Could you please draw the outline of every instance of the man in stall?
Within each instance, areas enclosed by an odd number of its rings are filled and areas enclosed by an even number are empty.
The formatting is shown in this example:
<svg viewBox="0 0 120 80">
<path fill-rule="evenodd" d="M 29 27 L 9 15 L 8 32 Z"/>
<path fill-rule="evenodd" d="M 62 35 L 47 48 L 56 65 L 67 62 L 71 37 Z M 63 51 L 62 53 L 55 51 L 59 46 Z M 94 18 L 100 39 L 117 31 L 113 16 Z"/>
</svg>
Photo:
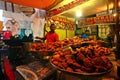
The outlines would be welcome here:
<svg viewBox="0 0 120 80">
<path fill-rule="evenodd" d="M 59 40 L 59 36 L 58 35 L 55 31 L 56 27 L 55 24 L 51 24 L 50 27 L 50 31 L 46 33 L 45 37 L 43 38 L 36 37 L 37 39 L 46 40 L 46 43 L 51 43 L 55 42 Z"/>
</svg>

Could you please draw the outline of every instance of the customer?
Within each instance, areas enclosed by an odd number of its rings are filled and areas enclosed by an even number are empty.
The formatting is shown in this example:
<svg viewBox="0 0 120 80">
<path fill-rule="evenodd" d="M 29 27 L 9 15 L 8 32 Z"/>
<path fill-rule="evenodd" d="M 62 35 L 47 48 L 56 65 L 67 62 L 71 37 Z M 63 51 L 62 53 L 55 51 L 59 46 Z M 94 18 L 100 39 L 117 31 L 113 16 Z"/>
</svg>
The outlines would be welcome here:
<svg viewBox="0 0 120 80">
<path fill-rule="evenodd" d="M 35 37 L 38 39 L 46 40 L 47 43 L 54 42 L 58 41 L 59 40 L 59 36 L 58 35 L 55 31 L 56 27 L 55 24 L 51 24 L 50 27 L 50 31 L 46 33 L 48 34 L 45 35 L 45 38 L 43 38 Z"/>
<path fill-rule="evenodd" d="M 85 33 L 82 33 L 81 38 L 88 38 L 89 36 L 89 30 L 86 30 Z"/>
<path fill-rule="evenodd" d="M 107 35 L 108 44 L 109 42 L 109 47 L 112 48 L 113 46 L 114 38 L 114 34 L 115 33 L 111 32 Z"/>
</svg>

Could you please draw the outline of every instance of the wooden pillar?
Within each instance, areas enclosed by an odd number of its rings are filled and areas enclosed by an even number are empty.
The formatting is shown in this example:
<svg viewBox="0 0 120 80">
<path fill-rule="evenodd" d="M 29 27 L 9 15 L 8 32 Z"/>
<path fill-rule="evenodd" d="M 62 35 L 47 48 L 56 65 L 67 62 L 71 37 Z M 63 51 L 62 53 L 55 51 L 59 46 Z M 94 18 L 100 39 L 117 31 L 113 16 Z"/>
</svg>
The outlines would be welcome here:
<svg viewBox="0 0 120 80">
<path fill-rule="evenodd" d="M 7 10 L 7 2 L 4 2 L 5 8 L 6 12 Z"/>
<path fill-rule="evenodd" d="M 14 12 L 14 4 L 12 3 L 11 2 L 12 12 Z"/>
<path fill-rule="evenodd" d="M 117 39 L 116 47 L 118 55 L 119 54 L 120 55 L 120 32 L 119 19 L 119 7 L 118 0 L 115 0 L 115 11 L 116 15 L 115 22 L 116 23 L 115 26 L 115 32 Z M 120 56 L 119 57 L 120 60 Z"/>
</svg>

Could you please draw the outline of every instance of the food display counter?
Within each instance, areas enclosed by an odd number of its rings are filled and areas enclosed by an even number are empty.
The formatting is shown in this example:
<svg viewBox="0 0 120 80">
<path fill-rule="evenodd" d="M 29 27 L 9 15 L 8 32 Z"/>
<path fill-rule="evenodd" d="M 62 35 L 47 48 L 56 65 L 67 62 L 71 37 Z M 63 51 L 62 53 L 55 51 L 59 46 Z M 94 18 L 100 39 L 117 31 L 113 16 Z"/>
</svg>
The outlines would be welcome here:
<svg viewBox="0 0 120 80">
<path fill-rule="evenodd" d="M 6 51 L 6 49 L 1 48 L 2 45 L 0 43 L 0 69 L 1 67 L 0 72 L 1 73 L 5 71 L 3 70 L 5 66 L 4 67 L 5 62 L 3 58 L 4 57 L 4 53 L 8 52 L 7 56 L 5 56 L 8 61 L 13 66 L 13 70 L 15 70 L 16 74 L 16 80 L 120 80 L 118 64 L 120 52 L 119 48 L 120 44 L 119 31 L 120 33 L 119 22 L 120 16 L 118 15 L 114 15 L 114 13 L 119 13 L 119 8 L 120 8 L 119 4 L 120 2 L 118 0 L 112 1 L 114 0 L 107 0 L 107 3 L 103 1 L 97 2 L 90 0 L 75 0 L 73 1 L 69 0 L 65 0 L 68 2 L 64 2 L 64 0 L 53 0 L 59 2 L 54 5 L 52 5 L 52 8 L 43 10 L 39 9 L 35 9 L 34 12 L 31 17 L 27 15 L 20 14 L 20 15 L 15 13 L 15 15 L 13 12 L 17 12 L 21 11 L 21 8 L 26 9 L 27 5 L 22 6 L 18 9 L 19 6 L 14 5 L 14 2 L 10 7 L 11 10 L 7 9 L 9 6 L 5 2 L 5 6 L 3 6 L 7 11 L 2 10 L 2 13 L 1 18 L 3 18 L 3 23 L 4 29 L 0 29 L 2 30 L 1 34 L 1 38 L 7 46 L 8 44 L 9 46 Z M 53 32 L 50 28 L 49 26 L 53 23 L 54 23 L 56 27 L 56 31 L 55 31 L 59 36 L 59 41 L 57 41 L 53 43 L 44 43 L 43 41 L 37 40 L 33 40 L 33 38 L 40 37 L 45 37 L 46 32 Z M 68 15 L 69 12 L 67 10 L 73 8 L 73 13 L 76 8 L 74 7 L 78 7 L 82 8 L 81 3 L 83 7 L 82 11 L 87 10 L 89 11 L 88 14 L 86 14 L 82 15 L 83 19 L 79 17 L 75 16 L 74 14 L 70 12 L 72 15 Z M 111 34 L 109 37 L 109 33 L 113 33 L 113 36 L 116 36 L 116 40 L 114 45 L 111 44 L 113 44 L 113 40 L 111 38 Z M 9 39 L 5 38 L 3 32 L 5 33 L 9 30 L 9 31 L 12 35 L 8 35 Z M 89 38 L 87 38 L 79 37 L 84 33 L 89 34 Z M 89 7 L 89 2 L 93 9 L 99 9 L 95 11 L 90 11 L 92 9 L 90 8 L 86 8 Z M 107 5 L 107 13 L 106 11 L 101 9 L 105 6 Z M 64 15 L 55 16 L 55 15 L 60 13 L 64 13 Z M 78 31 L 78 36 L 75 36 L 75 31 Z M 2 3 L 5 1 L 9 1 L 7 3 L 11 0 L 3 0 Z M 112 49 L 113 46 L 117 46 L 115 47 L 117 48 L 113 49 Z M 85 32 L 87 29 L 89 32 Z M 108 43 L 106 39 L 108 37 L 108 41 Z M 56 8 L 57 4 L 59 7 Z M 102 39 L 100 40 L 95 40 L 97 39 Z M 86 7 L 85 8 L 84 5 L 85 4 Z M 29 12 L 29 10 L 26 11 Z M 21 77 L 21 79 L 18 78 Z M 62 4 L 63 6 L 60 5 Z M 98 11 L 100 12 L 95 12 Z"/>
<path fill-rule="evenodd" d="M 112 63 L 112 68 L 107 71 L 106 71 L 102 73 L 86 73 L 84 74 L 80 73 L 68 72 L 57 67 L 50 63 L 52 62 L 50 61 L 44 63 L 39 61 L 35 61 L 25 65 L 21 65 L 16 67 L 17 72 L 26 80 L 28 79 L 37 80 L 52 80 L 50 79 L 57 80 L 69 80 L 67 79 L 72 80 L 119 80 L 119 78 L 117 74 L 117 60 L 116 62 L 115 58 L 114 54 L 109 55 L 108 57 Z"/>
<path fill-rule="evenodd" d="M 98 80 L 119 80 L 119 78 L 117 75 L 117 64 L 116 56 L 112 49 L 102 46 L 104 45 L 100 45 L 101 43 L 103 44 L 103 41 L 98 40 L 94 41 L 94 40 L 85 39 L 83 40 L 77 37 L 73 37 L 75 38 L 68 39 L 62 40 L 64 41 L 55 42 L 54 44 L 38 43 L 30 43 L 29 49 L 31 53 L 36 54 L 38 58 L 38 61 L 35 61 L 26 65 L 21 65 L 16 68 L 19 73 L 25 78 L 32 78 L 28 75 L 32 75 L 35 80 L 39 80 L 43 79 L 44 80 L 44 78 L 49 76 L 50 75 L 56 80 L 55 78 L 57 78 L 59 80 Z M 27 76 L 26 72 L 29 73 Z"/>
<path fill-rule="evenodd" d="M 24 47 L 26 51 L 22 51 L 25 52 L 26 52 L 26 58 L 20 60 L 15 62 L 16 63 L 21 61 L 25 64 L 20 64 L 15 66 L 16 68 L 17 73 L 23 77 L 22 79 L 29 80 L 69 80 L 67 79 L 72 80 L 119 80 L 119 78 L 117 75 L 117 71 L 116 56 L 112 49 L 108 48 L 105 46 L 102 45 L 106 42 L 99 40 L 91 40 L 87 38 L 85 39 L 80 38 L 75 36 L 75 37 L 58 41 L 54 43 L 47 43 L 49 44 L 43 43 L 37 43 L 33 42 L 28 43 L 24 43 Z M 27 58 L 30 57 L 31 54 L 31 58 Z M 34 60 L 31 60 L 32 59 Z M 18 76 L 17 77 L 18 79 Z"/>
</svg>

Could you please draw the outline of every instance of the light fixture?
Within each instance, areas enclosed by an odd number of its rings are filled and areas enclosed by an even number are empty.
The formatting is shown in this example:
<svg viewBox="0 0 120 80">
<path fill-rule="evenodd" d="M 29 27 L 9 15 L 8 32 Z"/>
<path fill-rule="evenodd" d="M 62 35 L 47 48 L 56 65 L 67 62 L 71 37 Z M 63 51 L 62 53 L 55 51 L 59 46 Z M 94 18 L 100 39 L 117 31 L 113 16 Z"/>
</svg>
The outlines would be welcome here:
<svg viewBox="0 0 120 80">
<path fill-rule="evenodd" d="M 77 10 L 76 13 L 76 17 L 78 17 L 82 16 L 82 14 L 80 10 Z"/>
</svg>

